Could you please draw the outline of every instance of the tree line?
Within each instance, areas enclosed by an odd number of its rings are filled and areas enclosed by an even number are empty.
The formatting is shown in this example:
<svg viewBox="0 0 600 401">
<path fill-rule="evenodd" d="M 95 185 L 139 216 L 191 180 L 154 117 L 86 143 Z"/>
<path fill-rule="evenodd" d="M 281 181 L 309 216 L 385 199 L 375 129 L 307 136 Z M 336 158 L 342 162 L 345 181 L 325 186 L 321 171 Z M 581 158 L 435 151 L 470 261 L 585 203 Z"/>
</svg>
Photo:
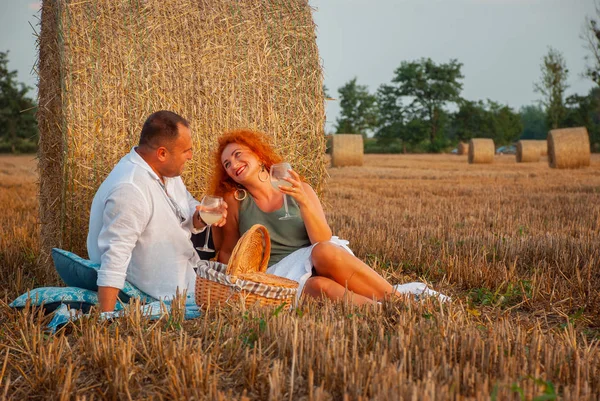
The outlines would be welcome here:
<svg viewBox="0 0 600 401">
<path fill-rule="evenodd" d="M 8 52 L 0 52 L 0 153 L 28 153 L 35 152 L 37 149 L 39 135 L 35 116 L 36 108 L 36 103 L 34 99 L 30 98 L 27 94 L 30 88 L 23 84 L 18 82 L 16 78 L 17 72 L 8 70 Z"/>
<path fill-rule="evenodd" d="M 510 144 L 519 139 L 546 139 L 549 129 L 585 126 L 589 131 L 592 151 L 600 152 L 600 26 L 598 19 L 587 18 L 582 37 L 588 50 L 586 67 L 582 75 L 590 79 L 596 84 L 587 94 L 566 96 L 569 72 L 565 59 L 561 52 L 551 47 L 543 58 L 540 67 L 540 79 L 532 85 L 540 98 L 538 103 L 522 107 L 518 110 L 492 100 L 476 101 L 466 99 L 461 96 L 463 85 L 462 63 L 455 59 L 445 63 L 436 63 L 428 58 L 411 61 L 403 61 L 394 72 L 391 82 L 382 85 L 372 94 L 365 85 L 360 85 L 355 77 L 339 88 L 340 116 L 336 119 L 335 133 L 362 134 L 366 139 L 365 150 L 369 152 L 395 153 L 402 152 L 440 152 L 472 138 L 492 138 L 497 146 Z M 600 7 L 597 7 L 597 17 L 600 18 Z M 325 87 L 325 97 L 329 96 Z"/>
</svg>

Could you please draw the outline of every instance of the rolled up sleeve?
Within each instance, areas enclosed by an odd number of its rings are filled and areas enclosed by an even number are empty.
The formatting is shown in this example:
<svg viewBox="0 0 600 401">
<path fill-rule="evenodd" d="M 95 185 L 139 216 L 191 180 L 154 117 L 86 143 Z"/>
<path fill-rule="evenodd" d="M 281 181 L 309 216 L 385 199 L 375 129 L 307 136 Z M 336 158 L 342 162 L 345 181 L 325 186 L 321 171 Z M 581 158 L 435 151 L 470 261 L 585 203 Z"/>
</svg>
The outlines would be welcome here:
<svg viewBox="0 0 600 401">
<path fill-rule="evenodd" d="M 150 213 L 148 205 L 139 189 L 131 184 L 122 184 L 112 191 L 105 201 L 103 216 L 103 225 L 98 238 L 98 244 L 101 255 L 101 266 L 98 272 L 97 285 L 122 289 L 126 279 L 127 269 L 131 260 L 133 250 L 137 242 L 148 223 Z"/>
</svg>

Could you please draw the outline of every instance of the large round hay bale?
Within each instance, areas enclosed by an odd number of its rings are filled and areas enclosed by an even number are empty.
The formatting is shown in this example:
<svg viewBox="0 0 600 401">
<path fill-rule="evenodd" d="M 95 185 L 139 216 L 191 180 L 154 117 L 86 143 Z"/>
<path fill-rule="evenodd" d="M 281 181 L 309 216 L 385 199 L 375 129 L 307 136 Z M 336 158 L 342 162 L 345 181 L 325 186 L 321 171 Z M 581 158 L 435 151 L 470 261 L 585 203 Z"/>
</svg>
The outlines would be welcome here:
<svg viewBox="0 0 600 401">
<path fill-rule="evenodd" d="M 325 118 L 322 74 L 311 7 L 306 0 L 237 1 L 203 0 L 106 0 L 86 1 L 54 0 L 43 2 L 39 43 L 39 60 L 40 194 L 41 242 L 44 255 L 52 247 L 61 247 L 86 255 L 85 241 L 91 201 L 99 185 L 121 157 L 137 144 L 143 121 L 154 111 L 166 109 L 180 114 L 190 121 L 193 138 L 194 159 L 188 163 L 183 179 L 196 198 L 202 195 L 208 183 L 209 155 L 221 133 L 236 128 L 247 127 L 268 133 L 279 151 L 320 193 L 326 174 L 324 123 Z"/>
<path fill-rule="evenodd" d="M 459 142 L 457 149 L 457 154 L 460 155 L 467 155 L 469 150 L 469 144 L 465 142 Z"/>
<path fill-rule="evenodd" d="M 495 147 L 494 143 L 492 139 L 484 138 L 475 138 L 470 140 L 469 145 L 469 149 L 468 160 L 469 164 L 475 164 L 492 163 L 494 158 L 495 151 Z"/>
<path fill-rule="evenodd" d="M 591 154 L 589 136 L 586 127 L 579 127 L 575 128 L 571 128 L 551 130 L 547 138 L 548 150 L 548 160 L 550 167 L 562 169 L 565 168 L 580 168 L 590 165 Z"/>
<path fill-rule="evenodd" d="M 358 134 L 332 134 L 331 163 L 333 167 L 354 166 L 363 166 L 364 151 L 363 136 Z"/>
<path fill-rule="evenodd" d="M 539 145 L 539 141 L 535 140 L 518 140 L 516 147 L 516 160 L 518 163 L 527 162 L 539 162 L 541 155 L 541 148 Z"/>
</svg>

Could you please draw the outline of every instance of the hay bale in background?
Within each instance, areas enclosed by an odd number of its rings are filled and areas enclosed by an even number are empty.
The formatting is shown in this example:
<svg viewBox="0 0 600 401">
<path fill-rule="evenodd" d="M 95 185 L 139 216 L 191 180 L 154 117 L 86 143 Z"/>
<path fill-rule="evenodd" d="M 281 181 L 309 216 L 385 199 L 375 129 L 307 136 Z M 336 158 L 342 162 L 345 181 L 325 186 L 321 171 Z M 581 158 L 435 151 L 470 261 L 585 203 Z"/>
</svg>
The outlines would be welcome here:
<svg viewBox="0 0 600 401">
<path fill-rule="evenodd" d="M 311 8 L 306 0 L 238 1 L 149 0 L 145 1 L 107 0 L 84 2 L 55 0 L 43 1 L 38 66 L 39 76 L 40 178 L 40 209 L 42 258 L 48 260 L 50 247 L 61 247 L 86 256 L 85 241 L 91 200 L 99 185 L 121 157 L 137 144 L 141 127 L 146 117 L 154 111 L 165 109 L 179 113 L 190 121 L 193 138 L 194 158 L 188 165 L 183 177 L 191 192 L 198 198 L 205 191 L 210 160 L 209 155 L 217 136 L 228 130 L 243 127 L 261 130 L 272 136 L 274 146 L 320 193 L 327 173 L 324 132 L 324 101 L 321 69 Z"/>
<path fill-rule="evenodd" d="M 540 156 L 546 156 L 548 155 L 548 151 L 547 140 L 535 140 L 540 150 Z"/>
<path fill-rule="evenodd" d="M 516 160 L 518 163 L 525 162 L 539 162 L 541 155 L 541 148 L 538 140 L 518 140 L 516 147 Z"/>
<path fill-rule="evenodd" d="M 461 141 L 462 142 L 459 142 L 457 149 L 457 154 L 460 155 L 467 155 L 469 150 L 469 144 Z"/>
<path fill-rule="evenodd" d="M 470 140 L 469 145 L 469 151 L 468 160 L 469 164 L 473 164 L 492 163 L 494 158 L 495 151 L 495 147 L 494 143 L 492 139 L 482 138 L 475 138 Z"/>
<path fill-rule="evenodd" d="M 364 147 L 362 135 L 356 134 L 334 134 L 332 137 L 331 160 L 332 167 L 353 166 L 362 166 L 364 157 Z"/>
<path fill-rule="evenodd" d="M 547 138 L 548 154 L 548 161 L 551 168 L 580 168 L 590 165 L 591 154 L 589 136 L 586 127 L 578 127 L 576 128 L 571 128 L 551 130 Z"/>
</svg>

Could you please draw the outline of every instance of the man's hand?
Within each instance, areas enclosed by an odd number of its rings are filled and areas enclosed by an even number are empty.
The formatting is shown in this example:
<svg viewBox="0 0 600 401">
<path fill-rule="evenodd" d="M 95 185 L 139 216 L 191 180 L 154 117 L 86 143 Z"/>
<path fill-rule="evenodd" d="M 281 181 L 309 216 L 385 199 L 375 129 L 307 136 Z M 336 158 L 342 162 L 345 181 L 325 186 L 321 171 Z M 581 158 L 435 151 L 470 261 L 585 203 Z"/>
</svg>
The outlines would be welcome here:
<svg viewBox="0 0 600 401">
<path fill-rule="evenodd" d="M 110 287 L 98 286 L 98 296 L 100 307 L 101 312 L 113 312 L 115 308 L 116 303 L 118 296 L 119 290 L 118 288 Z"/>
<path fill-rule="evenodd" d="M 203 228 L 207 225 L 201 218 L 200 212 L 205 211 L 209 209 L 201 205 L 198 205 L 194 214 L 193 220 L 194 226 L 197 230 Z M 223 202 L 222 214 L 222 218 L 218 222 L 213 224 L 213 226 L 221 227 L 225 225 L 227 217 L 227 207 L 228 207 L 227 203 Z"/>
</svg>

